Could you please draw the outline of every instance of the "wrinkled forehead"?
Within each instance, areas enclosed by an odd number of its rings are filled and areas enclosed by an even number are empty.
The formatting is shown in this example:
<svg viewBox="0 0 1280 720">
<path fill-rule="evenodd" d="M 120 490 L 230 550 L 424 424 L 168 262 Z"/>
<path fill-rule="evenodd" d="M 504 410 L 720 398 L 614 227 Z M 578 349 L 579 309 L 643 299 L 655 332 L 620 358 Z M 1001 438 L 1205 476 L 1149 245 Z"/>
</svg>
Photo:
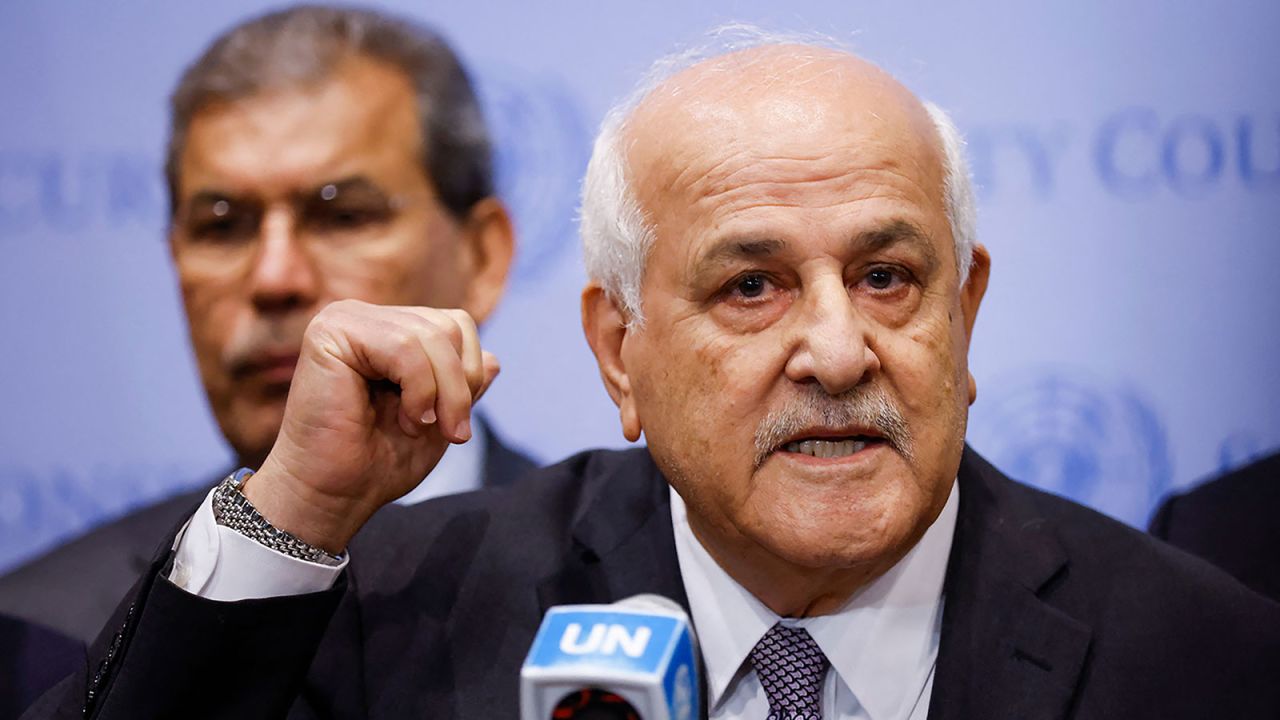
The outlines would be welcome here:
<svg viewBox="0 0 1280 720">
<path fill-rule="evenodd" d="M 760 159 L 783 158 L 828 165 L 878 167 L 890 164 L 909 173 L 941 203 L 943 174 L 939 137 L 923 104 L 893 77 L 868 62 L 842 51 L 802 45 L 778 45 L 736 52 L 699 63 L 665 80 L 644 98 L 627 121 L 624 138 L 631 180 L 641 205 L 648 210 L 719 175 L 729 182 L 750 174 Z"/>
</svg>

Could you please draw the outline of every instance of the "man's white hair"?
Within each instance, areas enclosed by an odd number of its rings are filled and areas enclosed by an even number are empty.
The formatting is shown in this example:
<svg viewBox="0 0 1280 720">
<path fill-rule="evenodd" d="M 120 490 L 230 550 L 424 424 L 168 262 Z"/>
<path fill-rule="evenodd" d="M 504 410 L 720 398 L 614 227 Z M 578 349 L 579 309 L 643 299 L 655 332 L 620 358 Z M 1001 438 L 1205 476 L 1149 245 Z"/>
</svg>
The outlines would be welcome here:
<svg viewBox="0 0 1280 720">
<path fill-rule="evenodd" d="M 643 322 L 640 294 L 642 278 L 655 233 L 630 186 L 627 150 L 623 142 L 630 117 L 647 96 L 672 76 L 703 61 L 752 48 L 783 45 L 850 52 L 826 36 L 771 33 L 750 25 L 732 23 L 712 29 L 707 43 L 671 54 L 656 61 L 634 90 L 607 112 L 594 142 L 592 155 L 583 181 L 580 214 L 580 232 L 588 277 L 620 305 L 631 325 L 640 326 Z M 939 136 L 944 173 L 944 205 L 954 241 L 960 284 L 966 282 L 976 241 L 976 206 L 963 138 L 946 112 L 931 102 L 923 102 Z"/>
</svg>

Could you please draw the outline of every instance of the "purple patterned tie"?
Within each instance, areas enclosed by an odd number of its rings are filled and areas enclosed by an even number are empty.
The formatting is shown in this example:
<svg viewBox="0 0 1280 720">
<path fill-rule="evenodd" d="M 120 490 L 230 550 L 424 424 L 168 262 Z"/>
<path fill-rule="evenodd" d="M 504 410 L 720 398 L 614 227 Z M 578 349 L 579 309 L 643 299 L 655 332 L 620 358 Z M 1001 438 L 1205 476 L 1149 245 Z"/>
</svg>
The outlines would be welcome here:
<svg viewBox="0 0 1280 720">
<path fill-rule="evenodd" d="M 770 706 L 769 720 L 821 720 L 821 691 L 829 662 L 806 629 L 785 626 L 780 623 L 774 625 L 752 649 L 749 658 L 764 689 Z"/>
</svg>

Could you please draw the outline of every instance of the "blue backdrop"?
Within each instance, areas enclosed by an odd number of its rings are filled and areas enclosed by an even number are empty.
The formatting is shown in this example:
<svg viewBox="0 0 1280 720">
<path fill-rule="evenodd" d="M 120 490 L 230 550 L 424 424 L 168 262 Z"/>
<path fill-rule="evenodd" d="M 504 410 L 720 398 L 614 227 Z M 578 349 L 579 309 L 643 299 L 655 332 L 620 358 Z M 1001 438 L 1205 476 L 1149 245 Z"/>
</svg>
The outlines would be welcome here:
<svg viewBox="0 0 1280 720">
<path fill-rule="evenodd" d="M 624 443 L 577 323 L 577 297 L 583 278 L 573 219 L 576 193 L 595 123 L 653 59 L 728 19 L 823 32 L 848 43 L 951 111 L 968 136 L 981 197 L 980 234 L 994 257 L 993 276 L 971 354 L 980 394 L 972 415 L 970 441 L 1007 471 L 1141 526 L 1160 495 L 1280 444 L 1280 290 L 1280 201 L 1280 3 L 1196 3 L 1080 1 L 1051 8 L 986 0 L 957 6 L 895 2 L 565 2 L 388 4 L 443 28 L 479 78 L 499 140 L 504 193 L 515 209 L 523 245 L 512 290 L 485 332 L 506 371 L 483 404 L 502 433 L 547 461 L 585 447 Z M 180 71 L 219 30 L 270 5 L 237 0 L 217 3 L 8 2 L 0 6 L 0 353 L 0 569 L 141 502 L 202 482 L 230 462 L 198 386 L 165 244 L 161 165 L 167 96 Z"/>
</svg>

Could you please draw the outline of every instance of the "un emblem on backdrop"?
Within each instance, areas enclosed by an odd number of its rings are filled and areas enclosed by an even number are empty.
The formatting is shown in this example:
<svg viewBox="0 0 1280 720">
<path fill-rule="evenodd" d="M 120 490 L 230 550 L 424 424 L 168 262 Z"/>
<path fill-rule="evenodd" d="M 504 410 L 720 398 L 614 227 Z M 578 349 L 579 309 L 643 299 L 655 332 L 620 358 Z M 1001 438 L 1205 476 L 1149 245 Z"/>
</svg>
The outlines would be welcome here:
<svg viewBox="0 0 1280 720">
<path fill-rule="evenodd" d="M 493 135 L 499 192 L 514 215 L 518 241 L 513 280 L 520 283 L 539 276 L 544 269 L 575 243 L 579 180 L 586 168 L 591 141 L 577 100 L 559 78 L 527 74 L 508 67 L 490 66 L 482 68 L 477 78 L 480 96 Z"/>
<path fill-rule="evenodd" d="M 1171 468 L 1166 431 L 1149 403 L 1132 387 L 1102 381 L 1079 372 L 1045 371 L 1013 382 L 986 385 L 970 417 L 969 439 L 976 449 L 1012 477 L 1085 504 L 1132 525 L 1144 527 L 1152 507 L 1171 485 Z"/>
</svg>

